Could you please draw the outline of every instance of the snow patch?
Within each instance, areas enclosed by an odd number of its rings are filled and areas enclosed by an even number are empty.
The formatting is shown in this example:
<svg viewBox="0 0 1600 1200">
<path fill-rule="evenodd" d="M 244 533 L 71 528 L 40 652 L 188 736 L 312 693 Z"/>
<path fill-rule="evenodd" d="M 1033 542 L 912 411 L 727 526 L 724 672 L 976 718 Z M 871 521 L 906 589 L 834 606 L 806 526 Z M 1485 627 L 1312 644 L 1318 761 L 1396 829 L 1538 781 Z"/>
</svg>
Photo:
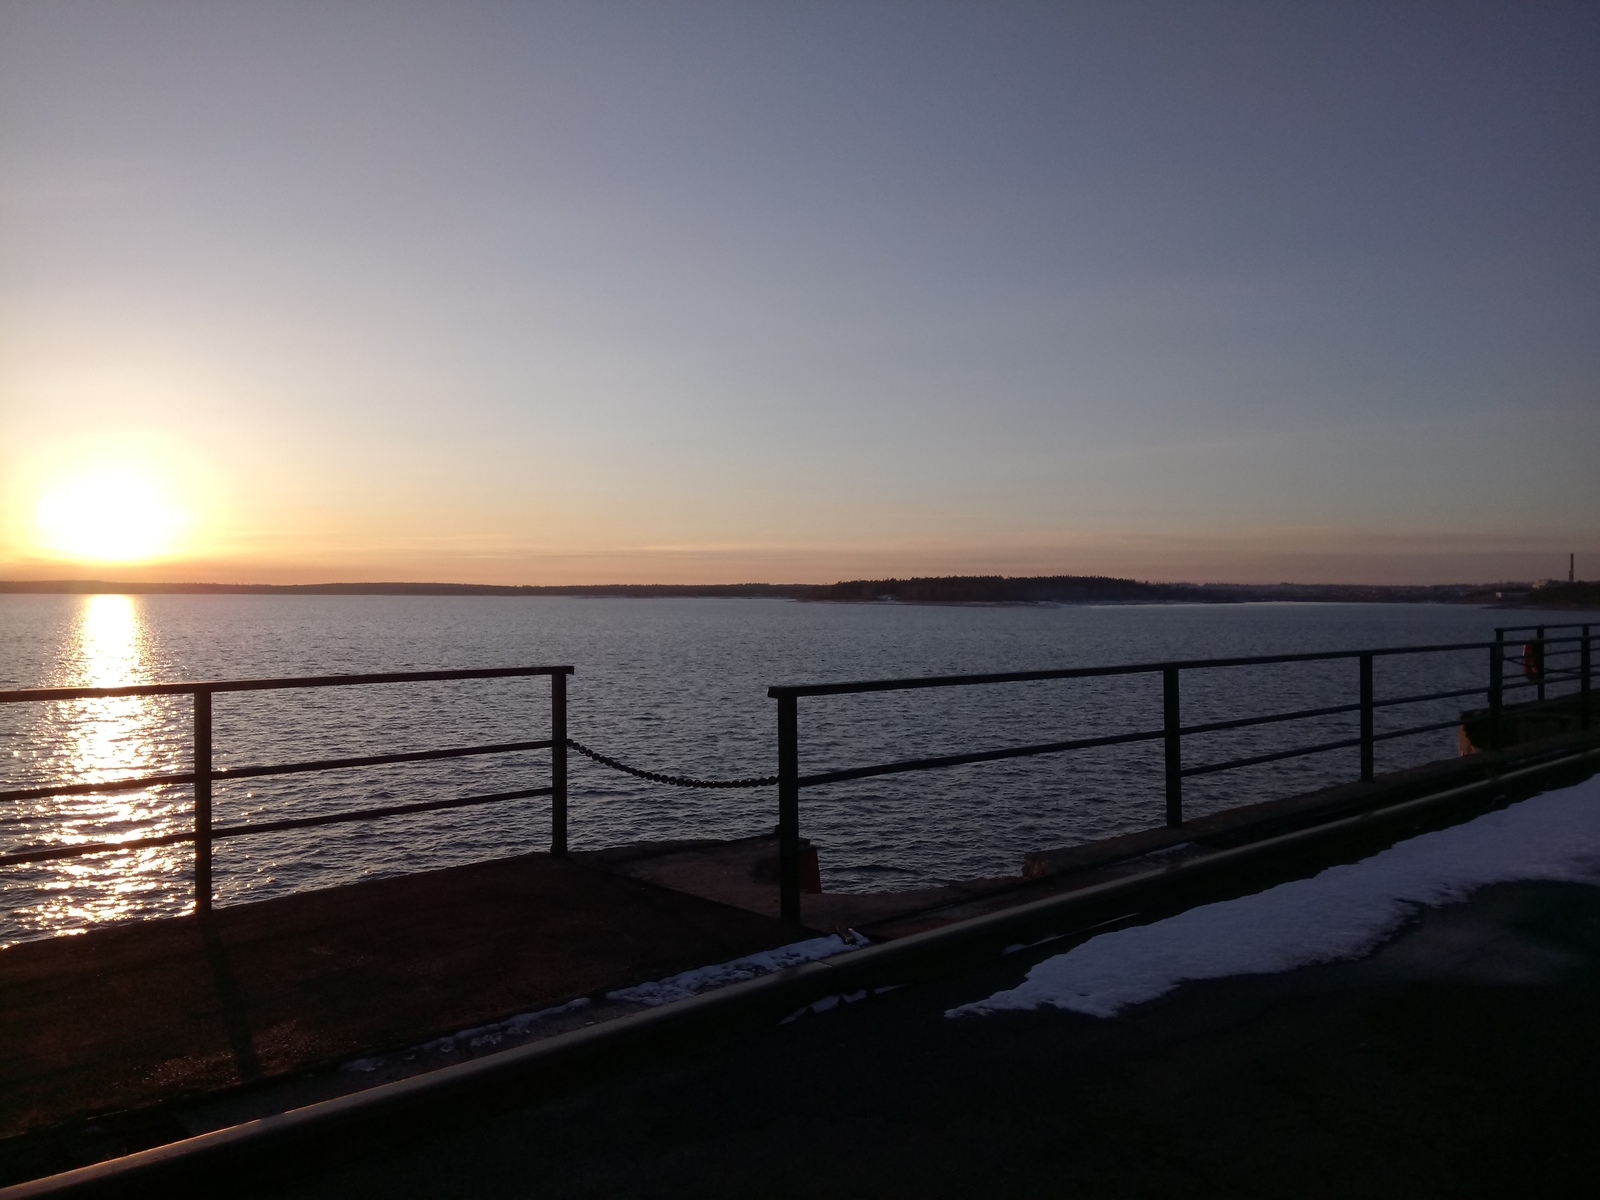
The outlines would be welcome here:
<svg viewBox="0 0 1600 1200">
<path fill-rule="evenodd" d="M 1332 867 L 1311 878 L 1283 884 L 1253 895 L 1199 907 L 1162 921 L 1101 935 L 1034 966 L 1020 986 L 947 1011 L 947 1017 L 1052 1006 L 1103 1018 L 1162 995 L 1183 982 L 1246 974 L 1272 974 L 1315 963 L 1363 957 L 1397 931 L 1418 908 L 1460 901 L 1485 885 L 1522 880 L 1551 880 L 1600 884 L 1600 782 L 1600 778 L 1538 796 L 1454 827 L 1411 838 L 1358 863 Z"/>
<path fill-rule="evenodd" d="M 607 999 L 633 1002 L 656 1006 L 693 996 L 705 991 L 853 950 L 869 944 L 865 937 L 852 931 L 811 939 L 715 965 L 692 969 L 668 978 L 606 993 Z"/>
<path fill-rule="evenodd" d="M 792 1023 L 808 1013 L 818 1014 L 832 1010 L 842 1003 L 850 1004 L 866 998 L 869 994 L 868 989 L 861 989 L 853 993 L 835 994 L 824 997 L 808 1005 L 803 1006 L 781 1020 L 780 1024 Z M 871 994 L 879 994 L 893 989 L 892 987 L 874 988 Z"/>
<path fill-rule="evenodd" d="M 589 1006 L 592 1002 L 587 998 L 579 998 L 561 1005 L 517 1015 L 499 1022 L 459 1031 L 413 1047 L 407 1054 L 408 1059 L 424 1053 L 455 1053 L 465 1049 L 477 1049 L 498 1044 L 506 1038 L 526 1034 L 537 1024 L 553 1016 L 567 1013 Z M 392 1056 L 357 1059 L 346 1063 L 341 1068 L 346 1071 L 370 1072 L 392 1064 Z"/>
</svg>

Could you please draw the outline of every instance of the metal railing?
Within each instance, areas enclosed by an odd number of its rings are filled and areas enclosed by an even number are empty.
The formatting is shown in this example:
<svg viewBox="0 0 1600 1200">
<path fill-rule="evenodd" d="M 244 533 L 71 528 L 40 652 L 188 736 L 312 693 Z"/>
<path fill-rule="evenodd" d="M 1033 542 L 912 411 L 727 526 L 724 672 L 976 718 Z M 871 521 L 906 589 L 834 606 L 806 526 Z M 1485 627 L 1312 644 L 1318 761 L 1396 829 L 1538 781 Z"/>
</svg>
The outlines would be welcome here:
<svg viewBox="0 0 1600 1200">
<path fill-rule="evenodd" d="M 1513 687 L 1535 687 L 1537 701 L 1547 700 L 1547 685 L 1565 681 L 1582 680 L 1589 669 L 1589 641 L 1592 625 L 1588 623 L 1567 623 L 1496 627 L 1496 642 L 1502 644 L 1500 674 L 1504 676 L 1504 663 L 1511 662 L 1522 670 L 1528 681 Z M 1579 630 L 1578 635 L 1551 639 L 1550 633 L 1563 630 Z M 1533 634 L 1525 640 L 1512 635 L 1520 634 Z M 1562 649 L 1561 645 L 1575 641 L 1579 644 Z"/>
<path fill-rule="evenodd" d="M 1508 692 L 1535 688 L 1535 703 L 1545 702 L 1549 686 L 1573 683 L 1580 729 L 1592 721 L 1592 626 L 1585 624 L 1499 627 L 1494 641 L 1344 651 L 1220 658 L 1064 669 L 772 686 L 767 694 L 778 702 L 777 776 L 735 780 L 699 780 L 634 769 L 570 740 L 567 729 L 567 679 L 574 667 L 553 666 L 0 691 L 0 704 L 186 694 L 193 697 L 193 769 L 121 779 L 0 791 L 0 802 L 192 784 L 194 799 L 192 829 L 120 841 L 99 841 L 30 849 L 0 855 L 0 867 L 193 842 L 196 912 L 212 909 L 212 845 L 216 840 L 544 796 L 551 796 L 551 854 L 567 854 L 568 747 L 621 771 L 682 787 L 778 786 L 780 915 L 791 922 L 800 919 L 799 795 L 802 789 L 872 777 L 1146 742 L 1162 743 L 1166 823 L 1183 825 L 1184 779 L 1344 749 L 1358 749 L 1360 779 L 1372 780 L 1377 743 L 1456 727 L 1461 717 L 1377 732 L 1377 710 L 1476 696 L 1486 697 L 1489 724 L 1498 739 Z M 518 677 L 549 676 L 551 683 L 550 737 L 541 739 L 259 766 L 217 768 L 213 752 L 212 698 L 216 693 Z M 1161 723 L 1159 728 L 870 764 L 807 774 L 800 773 L 798 700 L 804 697 L 1160 674 Z M 221 781 L 540 750 L 551 753 L 551 783 L 541 787 L 276 820 L 218 825 L 213 822 L 212 789 Z M 1328 661 L 1356 662 L 1356 700 L 1289 711 L 1183 725 L 1181 685 L 1184 672 Z M 1353 736 L 1186 766 L 1184 737 L 1358 713 L 1357 734 Z M 1381 658 L 1489 650 L 1487 685 L 1378 698 L 1374 689 L 1374 662 Z M 1523 681 L 1506 680 L 1507 662 L 1521 665 Z M 1526 643 L 1513 635 L 1532 632 Z"/>
<path fill-rule="evenodd" d="M 0 802 L 140 789 L 158 786 L 193 785 L 193 829 L 113 842 L 98 841 L 46 847 L 0 855 L 0 867 L 192 842 L 194 846 L 194 888 L 196 913 L 207 914 L 213 905 L 212 846 L 216 840 L 546 796 L 551 797 L 551 853 L 564 857 L 567 849 L 567 677 L 574 671 L 572 666 L 534 666 L 509 668 L 172 683 L 116 687 L 47 688 L 0 691 L 0 704 L 109 698 L 189 695 L 193 697 L 193 754 L 191 770 L 104 781 L 0 791 Z M 216 693 L 526 677 L 549 676 L 551 684 L 550 736 L 542 739 L 258 766 L 219 768 L 214 765 L 212 699 Z M 212 795 L 214 783 L 243 779 L 539 750 L 551 751 L 551 784 L 491 794 L 424 801 L 280 820 L 217 825 L 213 823 Z"/>
<path fill-rule="evenodd" d="M 1161 742 L 1163 750 L 1165 817 L 1168 826 L 1183 825 L 1183 781 L 1188 778 L 1344 749 L 1358 749 L 1360 780 L 1373 779 L 1375 744 L 1459 726 L 1460 717 L 1377 733 L 1374 718 L 1377 710 L 1472 696 L 1484 696 L 1497 732 L 1507 693 L 1520 688 L 1538 688 L 1538 700 L 1545 699 L 1547 683 L 1558 681 L 1548 664 L 1554 657 L 1576 654 L 1578 663 L 1562 670 L 1559 680 L 1577 683 L 1581 728 L 1591 721 L 1592 658 L 1590 625 L 1499 628 L 1495 640 L 1412 647 L 1206 659 L 1066 669 L 771 686 L 767 694 L 777 702 L 780 915 L 791 922 L 800 920 L 800 790 L 871 777 L 1146 742 Z M 804 774 L 800 772 L 798 699 L 808 697 L 1157 674 L 1162 678 L 1161 727 L 1107 735 L 893 761 Z M 1290 711 L 1184 725 L 1181 716 L 1181 683 L 1184 672 L 1353 659 L 1358 665 L 1355 701 Z M 1196 765 L 1185 765 L 1182 740 L 1189 736 L 1354 713 L 1359 714 L 1357 735 Z M 1374 695 L 1374 662 L 1380 658 L 1489 650 L 1489 682 L 1485 685 L 1381 698 Z M 1534 650 L 1523 655 L 1527 678 L 1520 683 L 1504 679 L 1509 635 L 1525 629 L 1535 631 Z M 1574 635 L 1550 636 L 1561 629 L 1582 630 Z"/>
</svg>

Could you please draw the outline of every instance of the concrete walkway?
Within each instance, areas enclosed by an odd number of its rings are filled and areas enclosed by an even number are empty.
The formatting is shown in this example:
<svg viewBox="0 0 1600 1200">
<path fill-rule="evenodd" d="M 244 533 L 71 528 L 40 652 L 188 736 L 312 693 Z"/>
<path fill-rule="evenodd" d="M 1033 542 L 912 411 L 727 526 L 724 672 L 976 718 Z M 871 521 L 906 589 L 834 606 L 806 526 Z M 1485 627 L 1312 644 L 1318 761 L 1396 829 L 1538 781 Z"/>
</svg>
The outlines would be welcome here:
<svg viewBox="0 0 1600 1200">
<path fill-rule="evenodd" d="M 1107 1020 L 1051 1009 L 951 1021 L 944 1010 L 1014 984 L 1048 948 L 1010 956 L 986 969 L 865 999 L 581 1090 L 262 1193 L 278 1200 L 429 1197 L 856 1197 L 1084 1196 L 1104 1200 L 1141 1197 L 1454 1198 L 1590 1194 L 1600 1166 L 1595 1080 L 1600 1058 L 1600 888 L 1533 882 L 1489 887 L 1464 904 L 1436 910 L 1367 960 L 1193 984 Z"/>
</svg>

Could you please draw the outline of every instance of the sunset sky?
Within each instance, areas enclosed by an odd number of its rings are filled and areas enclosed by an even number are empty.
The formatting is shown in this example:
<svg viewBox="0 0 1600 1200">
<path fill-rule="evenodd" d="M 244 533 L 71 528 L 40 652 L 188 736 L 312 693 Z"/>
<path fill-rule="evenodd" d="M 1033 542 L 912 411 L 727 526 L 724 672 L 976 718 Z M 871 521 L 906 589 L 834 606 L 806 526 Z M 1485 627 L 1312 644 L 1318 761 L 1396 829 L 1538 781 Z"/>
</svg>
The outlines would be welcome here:
<svg viewBox="0 0 1600 1200">
<path fill-rule="evenodd" d="M 1160 580 L 1446 582 L 1565 575 L 1600 577 L 1600 4 L 1576 3 L 702 2 L 175 3 L 0 1 L 0 577 L 246 581 L 425 580 L 500 583 L 807 581 L 917 573 L 1104 573 Z"/>
</svg>

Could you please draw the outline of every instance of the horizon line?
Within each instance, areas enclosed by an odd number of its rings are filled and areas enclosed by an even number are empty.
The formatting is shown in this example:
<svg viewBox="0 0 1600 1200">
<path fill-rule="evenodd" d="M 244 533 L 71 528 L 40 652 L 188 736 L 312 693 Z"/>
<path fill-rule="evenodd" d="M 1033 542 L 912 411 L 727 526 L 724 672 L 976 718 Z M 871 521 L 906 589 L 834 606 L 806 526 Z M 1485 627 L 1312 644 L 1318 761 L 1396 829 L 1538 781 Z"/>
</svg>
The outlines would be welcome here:
<svg viewBox="0 0 1600 1200">
<path fill-rule="evenodd" d="M 1330 591 L 1366 590 L 1393 591 L 1500 590 L 1533 588 L 1545 580 L 1460 581 L 1449 583 L 1313 583 L 1288 580 L 1252 582 L 1153 581 L 1106 575 L 1043 575 L 955 574 L 861 577 L 818 583 L 747 581 L 732 583 L 676 583 L 654 582 L 559 584 L 501 584 L 430 581 L 329 581 L 302 583 L 243 583 L 191 581 L 121 581 L 98 578 L 0 579 L 0 593 L 64 594 L 161 592 L 178 594 L 214 592 L 257 594 L 338 590 L 347 594 L 405 594 L 400 588 L 415 594 L 460 594 L 555 593 L 652 590 L 676 592 L 739 591 L 794 592 L 819 590 L 851 583 L 992 580 L 1020 583 L 1071 580 L 1092 580 L 1143 586 L 1206 589 L 1241 588 L 1302 588 Z"/>
</svg>

